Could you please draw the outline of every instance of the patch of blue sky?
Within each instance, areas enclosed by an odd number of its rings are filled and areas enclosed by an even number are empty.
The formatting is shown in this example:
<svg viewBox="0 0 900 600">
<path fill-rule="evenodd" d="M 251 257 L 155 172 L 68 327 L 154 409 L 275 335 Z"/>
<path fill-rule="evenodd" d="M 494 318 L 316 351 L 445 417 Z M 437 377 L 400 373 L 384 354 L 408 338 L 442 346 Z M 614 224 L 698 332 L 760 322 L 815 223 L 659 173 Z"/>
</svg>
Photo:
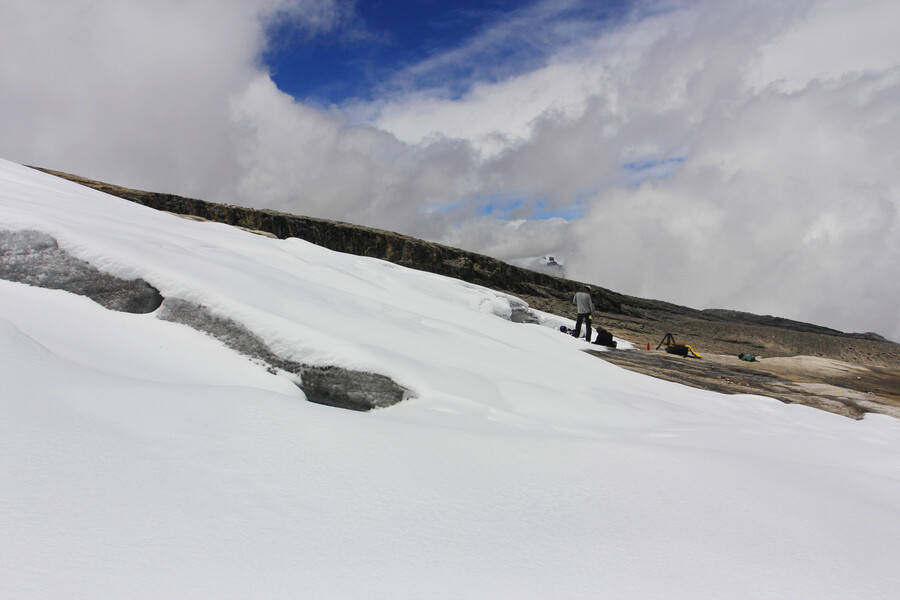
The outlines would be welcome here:
<svg viewBox="0 0 900 600">
<path fill-rule="evenodd" d="M 454 211 L 458 209 L 462 206 L 462 202 L 452 202 L 448 203 L 437 203 L 431 204 L 426 206 L 425 211 L 430 214 L 437 213 L 449 213 Z"/>
<path fill-rule="evenodd" d="M 556 218 L 560 218 L 566 221 L 576 220 L 584 217 L 586 207 L 584 201 L 578 199 L 574 204 L 567 206 L 550 210 L 546 209 L 544 202 L 538 202 L 531 220 L 544 220 Z"/>
<path fill-rule="evenodd" d="M 352 13 L 344 15 L 330 27 L 311 33 L 299 23 L 281 20 L 268 24 L 267 30 L 268 46 L 262 60 L 269 68 L 273 80 L 281 90 L 301 100 L 339 104 L 347 100 L 368 99 L 400 73 L 415 65 L 458 47 L 510 11 L 510 3 L 506 0 L 458 0 L 448 3 L 437 0 L 418 0 L 410 2 L 385 2 L 381 0 L 358 0 L 351 5 Z M 445 73 L 447 80 L 471 77 L 470 67 L 450 62 Z M 430 73 L 419 75 L 430 79 Z"/>
<path fill-rule="evenodd" d="M 492 216 L 499 220 L 508 220 L 513 212 L 525 205 L 526 201 L 521 198 L 511 198 L 499 196 L 493 196 L 486 202 L 479 204 L 477 208 L 478 214 L 482 216 Z"/>
<path fill-rule="evenodd" d="M 546 220 L 560 218 L 569 221 L 582 218 L 585 212 L 585 202 L 581 199 L 577 200 L 572 204 L 554 208 L 548 208 L 549 202 L 544 200 L 538 200 L 533 203 L 523 198 L 497 195 L 478 205 L 477 210 L 479 215 L 493 217 L 499 220 L 521 219 L 528 220 Z"/>
<path fill-rule="evenodd" d="M 664 179 L 671 176 L 679 170 L 687 157 L 681 156 L 677 156 L 660 159 L 648 159 L 632 161 L 622 164 L 620 168 L 620 179 L 624 185 L 631 187 L 636 187 L 645 181 L 652 179 Z"/>
<path fill-rule="evenodd" d="M 634 5 L 633 0 L 492 0 L 417 0 L 409 2 L 385 2 L 381 0 L 355 0 L 348 13 L 329 27 L 311 32 L 296 23 L 283 20 L 270 23 L 267 29 L 268 49 L 262 58 L 278 88 L 302 101 L 318 104 L 342 104 L 359 100 L 367 101 L 392 92 L 427 89 L 450 98 L 463 96 L 476 81 L 497 81 L 538 67 L 563 47 L 596 34 L 598 28 L 622 18 Z"/>
</svg>

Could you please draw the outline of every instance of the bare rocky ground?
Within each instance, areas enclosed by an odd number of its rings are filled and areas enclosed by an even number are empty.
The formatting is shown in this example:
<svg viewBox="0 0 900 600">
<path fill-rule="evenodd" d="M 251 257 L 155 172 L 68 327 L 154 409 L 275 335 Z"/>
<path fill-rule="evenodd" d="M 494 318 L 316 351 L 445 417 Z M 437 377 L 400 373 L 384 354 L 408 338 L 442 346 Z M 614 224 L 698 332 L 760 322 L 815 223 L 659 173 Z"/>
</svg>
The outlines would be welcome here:
<svg viewBox="0 0 900 600">
<path fill-rule="evenodd" d="M 593 355 L 627 369 L 689 386 L 731 394 L 750 394 L 768 396 L 786 403 L 799 403 L 858 419 L 868 412 L 880 413 L 900 418 L 900 370 L 883 367 L 865 366 L 827 358 L 804 356 L 763 358 L 753 362 L 744 361 L 733 355 L 703 354 L 701 359 L 680 357 L 655 350 L 626 350 L 588 351 Z"/>
<path fill-rule="evenodd" d="M 638 372 L 692 386 L 727 393 L 751 393 L 804 404 L 859 419 L 868 411 L 900 417 L 900 345 L 873 333 L 846 333 L 820 326 L 767 315 L 757 315 L 727 310 L 699 310 L 656 300 L 632 297 L 593 285 L 592 297 L 598 309 L 594 323 L 635 344 L 641 350 L 591 351 L 601 358 Z M 515 267 L 492 258 L 390 232 L 326 220 L 215 203 L 172 195 L 130 189 L 42 168 L 46 172 L 151 207 L 189 217 L 222 222 L 279 238 L 297 237 L 337 251 L 384 259 L 409 267 L 450 276 L 520 297 L 534 309 L 566 317 L 573 317 L 572 295 L 585 284 Z M 678 343 L 689 344 L 702 358 L 683 358 L 654 350 L 667 333 L 673 334 Z M 745 362 L 736 357 L 743 352 L 756 355 L 759 362 Z"/>
<path fill-rule="evenodd" d="M 857 419 L 869 412 L 884 414 L 900 418 L 900 345 L 888 341 L 817 333 L 773 326 L 695 319 L 670 311 L 648 311 L 638 317 L 608 313 L 597 314 L 594 323 L 610 331 L 618 338 L 632 342 L 638 350 L 596 350 L 589 353 L 629 370 L 694 387 L 732 394 L 751 394 L 771 397 L 786 403 L 799 403 Z M 688 358 L 672 355 L 657 347 L 667 333 L 672 333 L 678 343 L 689 344 L 702 358 Z M 572 317 L 572 311 L 566 302 L 549 302 L 542 298 L 523 298 L 534 307 L 555 314 Z M 755 354 L 756 362 L 741 361 L 738 357 L 742 353 Z"/>
</svg>

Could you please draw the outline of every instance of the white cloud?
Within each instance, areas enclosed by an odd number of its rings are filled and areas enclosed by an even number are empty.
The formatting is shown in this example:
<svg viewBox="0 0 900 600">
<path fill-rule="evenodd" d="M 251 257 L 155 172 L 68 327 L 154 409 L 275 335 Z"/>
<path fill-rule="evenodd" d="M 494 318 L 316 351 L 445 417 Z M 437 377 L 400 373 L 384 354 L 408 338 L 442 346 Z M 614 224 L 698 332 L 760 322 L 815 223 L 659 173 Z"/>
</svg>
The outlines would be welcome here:
<svg viewBox="0 0 900 600">
<path fill-rule="evenodd" d="M 896 67 L 900 61 L 897 52 L 897 28 L 900 24 L 900 6 L 892 0 L 862 0 L 858 2 L 848 2 L 840 0 L 825 0 L 810 7 L 804 21 L 762 47 L 761 58 L 750 73 L 749 82 L 760 87 L 776 82 L 782 89 L 795 91 L 816 80 L 836 80 L 847 74 L 885 71 Z"/>
<path fill-rule="evenodd" d="M 110 179 L 118 183 L 193 194 L 223 194 L 234 185 L 235 166 L 228 110 L 229 98 L 243 90 L 259 72 L 258 60 L 265 43 L 262 21 L 272 18 L 313 19 L 314 26 L 322 26 L 324 1 L 266 0 L 30 0 L 0 0 L 0 111 L 5 123 L 0 148 L 5 158 Z"/>
<path fill-rule="evenodd" d="M 666 179 L 645 182 L 636 189 L 619 188 L 597 198 L 585 220 L 573 226 L 572 236 L 578 240 L 576 254 L 568 257 L 569 273 L 622 291 L 702 306 L 737 308 L 815 321 L 846 329 L 874 329 L 900 340 L 896 306 L 900 291 L 896 276 L 900 254 L 900 180 L 897 169 L 900 159 L 894 140 L 900 131 L 900 89 L 897 85 L 896 63 L 885 63 L 891 70 L 864 69 L 856 74 L 840 71 L 838 78 L 810 79 L 801 89 L 749 88 L 740 75 L 761 47 L 773 59 L 764 31 L 744 41 L 731 30 L 704 30 L 704 23 L 720 25 L 724 15 L 714 20 L 707 15 L 666 60 L 660 55 L 646 65 L 670 74 L 682 68 L 683 97 L 658 114 L 640 110 L 640 101 L 631 100 L 632 113 L 613 142 L 651 140 L 664 150 L 680 139 L 689 149 L 681 168 Z M 719 48 L 689 69 L 683 67 L 698 46 Z M 632 81 L 651 85 L 643 67 L 630 73 Z M 629 250 L 606 259 L 610 243 Z M 803 36 L 805 21 L 799 20 L 790 35 Z M 845 27 L 854 29 L 852 14 L 845 14 Z M 893 57 L 900 57 L 900 47 L 893 42 Z"/>
<path fill-rule="evenodd" d="M 447 78 L 455 71 L 454 63 L 479 64 L 485 48 L 526 43 L 548 46 L 552 41 L 535 42 L 532 38 L 551 38 L 557 45 L 555 52 L 539 67 L 498 80 L 473 78 L 469 90 L 457 98 L 442 87 L 415 89 L 410 93 L 394 94 L 365 105 L 351 105 L 350 110 L 408 143 L 419 144 L 436 135 L 467 140 L 478 150 L 482 158 L 490 158 L 508 148 L 527 143 L 542 120 L 549 118 L 571 120 L 581 117 L 591 99 L 599 96 L 611 103 L 615 103 L 616 89 L 610 79 L 612 72 L 640 59 L 642 53 L 669 33 L 673 24 L 690 17 L 683 12 L 669 13 L 664 17 L 651 16 L 637 22 L 626 22 L 620 29 L 607 31 L 598 39 L 596 27 L 589 32 L 583 30 L 584 24 L 568 16 L 548 34 L 540 32 L 547 25 L 542 21 L 563 10 L 540 10 L 541 6 L 559 4 L 565 6 L 578 3 L 545 2 L 520 15 L 513 25 L 497 26 L 502 31 L 482 34 L 473 45 L 411 67 L 396 76 L 399 81 L 415 80 L 427 74 L 427 80 L 439 80 L 442 70 Z M 514 32 L 523 37 L 510 39 Z M 410 87 L 411 83 L 403 83 L 400 88 Z"/>
<path fill-rule="evenodd" d="M 6 159 L 70 171 L 123 184 L 384 227 L 513 260 L 552 255 L 565 264 L 569 275 L 620 291 L 702 306 L 720 306 L 782 315 L 846 329 L 877 331 L 900 340 L 896 311 L 900 197 L 900 45 L 892 34 L 900 24 L 895 3 L 879 0 L 807 0 L 791 3 L 639 2 L 617 19 L 603 24 L 570 18 L 591 3 L 543 1 L 484 31 L 469 44 L 404 71 L 373 103 L 323 109 L 303 105 L 278 90 L 259 63 L 270 19 L 295 19 L 300 30 L 326 32 L 353 22 L 345 2 L 244 0 L 29 2 L 0 0 L 0 113 L 3 119 L 0 153 Z M 496 196 L 521 202 L 505 222 L 483 214 L 477 208 Z M 517 39 L 537 50 L 516 55 L 514 64 L 480 62 L 497 47 L 513 48 Z M 584 219 L 522 220 L 539 204 L 544 212 L 584 211 Z M 437 89 L 421 88 L 423 82 L 443 82 Z"/>
<path fill-rule="evenodd" d="M 634 50 L 638 57 L 627 60 L 607 47 L 584 62 L 604 71 L 605 89 L 588 98 L 581 115 L 545 115 L 517 142 L 483 165 L 481 173 L 493 192 L 518 190 L 525 196 L 548 196 L 563 206 L 582 194 L 589 195 L 587 218 L 571 224 L 565 243 L 540 250 L 563 259 L 570 275 L 621 291 L 702 306 L 732 307 L 810 320 L 846 329 L 872 329 L 900 339 L 896 310 L 900 289 L 896 276 L 900 246 L 898 154 L 895 143 L 900 125 L 896 66 L 900 51 L 897 41 L 884 46 L 879 61 L 857 62 L 854 72 L 842 66 L 826 74 L 811 70 L 801 89 L 760 87 L 759 57 L 778 63 L 777 52 L 797 49 L 781 45 L 785 39 L 803 40 L 820 28 L 821 7 L 781 15 L 773 4 L 732 7 L 712 4 L 696 6 L 691 13 L 672 13 L 633 25 L 633 35 L 648 41 Z M 895 10 L 887 5 L 862 6 L 858 13 L 846 3 L 841 18 L 851 41 L 872 27 L 871 20 L 894 20 Z M 631 188 L 616 171 L 637 155 L 650 164 L 678 159 L 677 168 L 658 173 L 667 176 Z M 643 25 L 654 28 L 653 34 L 638 33 Z M 497 97 L 504 97 L 507 87 L 497 86 Z M 660 35 L 660 23 L 668 23 L 670 30 Z"/>
<path fill-rule="evenodd" d="M 449 141 L 424 148 L 413 148 L 397 140 L 394 136 L 373 127 L 353 126 L 338 112 L 327 113 L 300 104 L 277 89 L 268 77 L 260 76 L 233 103 L 233 119 L 236 134 L 242 141 L 239 159 L 241 178 L 236 190 L 243 202 L 302 214 L 349 221 L 404 231 L 414 230 L 424 234 L 439 235 L 443 228 L 441 214 L 426 210 L 431 206 L 452 204 L 460 197 L 470 193 L 468 177 L 473 167 L 472 153 L 467 145 Z"/>
</svg>

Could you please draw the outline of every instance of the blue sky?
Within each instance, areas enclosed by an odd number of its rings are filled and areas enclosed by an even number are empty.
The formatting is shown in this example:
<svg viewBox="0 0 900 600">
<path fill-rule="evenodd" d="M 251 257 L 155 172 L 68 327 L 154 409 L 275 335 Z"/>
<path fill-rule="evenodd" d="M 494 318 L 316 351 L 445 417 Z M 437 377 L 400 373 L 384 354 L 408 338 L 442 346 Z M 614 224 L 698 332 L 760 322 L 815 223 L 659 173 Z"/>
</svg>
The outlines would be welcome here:
<svg viewBox="0 0 900 600">
<path fill-rule="evenodd" d="M 346 16 L 326 31 L 310 33 L 287 21 L 281 21 L 269 28 L 270 48 L 264 58 L 278 87 L 298 98 L 329 103 L 339 103 L 351 98 L 370 98 L 372 89 L 398 71 L 427 57 L 460 45 L 488 22 L 502 17 L 502 13 L 523 3 L 503 0 L 461 0 L 455 3 L 432 0 L 415 0 L 404 2 L 377 0 L 356 2 L 354 14 Z"/>
<path fill-rule="evenodd" d="M 358 0 L 350 4 L 326 27 L 311 31 L 301 23 L 284 19 L 275 20 L 267 29 L 269 47 L 262 58 L 278 88 L 300 100 L 320 104 L 340 104 L 349 100 L 372 100 L 399 87 L 440 88 L 452 97 L 464 93 L 474 81 L 509 77 L 542 64 L 558 46 L 559 38 L 582 36 L 622 14 L 630 6 L 627 0 L 594 1 L 572 0 L 556 3 L 534 0 L 405 0 Z M 438 66 L 415 70 L 430 59 L 437 59 Z"/>
</svg>

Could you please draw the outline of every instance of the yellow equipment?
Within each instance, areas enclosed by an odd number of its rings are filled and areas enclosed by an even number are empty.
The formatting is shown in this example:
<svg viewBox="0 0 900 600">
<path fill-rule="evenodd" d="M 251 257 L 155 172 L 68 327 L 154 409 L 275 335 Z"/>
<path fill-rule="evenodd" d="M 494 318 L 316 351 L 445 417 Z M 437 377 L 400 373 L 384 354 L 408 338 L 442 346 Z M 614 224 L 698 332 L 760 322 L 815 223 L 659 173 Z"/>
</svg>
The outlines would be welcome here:
<svg viewBox="0 0 900 600">
<path fill-rule="evenodd" d="M 696 353 L 690 345 L 684 344 L 678 344 L 671 333 L 666 333 L 663 339 L 657 347 L 657 350 L 665 344 L 665 351 L 669 353 L 687 357 L 689 352 L 693 357 L 702 358 L 699 354 Z"/>
</svg>

